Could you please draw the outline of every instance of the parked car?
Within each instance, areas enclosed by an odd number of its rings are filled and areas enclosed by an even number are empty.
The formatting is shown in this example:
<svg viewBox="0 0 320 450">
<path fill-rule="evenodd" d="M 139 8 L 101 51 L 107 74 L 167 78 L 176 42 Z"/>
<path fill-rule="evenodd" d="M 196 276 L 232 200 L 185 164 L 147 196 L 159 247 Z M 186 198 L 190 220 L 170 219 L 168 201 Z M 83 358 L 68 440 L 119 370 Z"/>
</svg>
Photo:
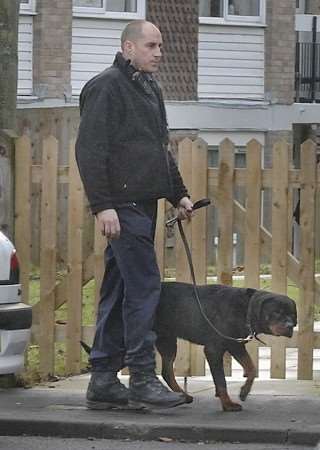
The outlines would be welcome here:
<svg viewBox="0 0 320 450">
<path fill-rule="evenodd" d="M 0 375 L 7 374 L 14 374 L 22 370 L 24 365 L 24 353 L 30 339 L 32 320 L 32 307 L 21 302 L 21 286 L 19 282 L 19 264 L 15 248 L 11 241 L 0 231 Z"/>
</svg>

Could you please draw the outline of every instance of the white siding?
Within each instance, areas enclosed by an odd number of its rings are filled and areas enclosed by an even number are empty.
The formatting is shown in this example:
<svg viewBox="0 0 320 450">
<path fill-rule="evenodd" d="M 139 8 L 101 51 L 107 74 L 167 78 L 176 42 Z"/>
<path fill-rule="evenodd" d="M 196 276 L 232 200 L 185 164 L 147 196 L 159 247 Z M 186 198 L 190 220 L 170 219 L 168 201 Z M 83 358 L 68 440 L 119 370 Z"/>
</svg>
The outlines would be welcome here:
<svg viewBox="0 0 320 450">
<path fill-rule="evenodd" d="M 86 82 L 94 76 L 112 64 L 116 52 L 120 50 L 120 39 L 121 33 L 127 22 L 120 20 L 92 19 L 85 18 L 74 18 L 72 30 L 72 60 L 71 69 L 72 91 L 72 95 L 79 95 L 81 89 Z"/>
<path fill-rule="evenodd" d="M 17 89 L 18 91 L 18 95 L 31 95 L 33 89 L 32 76 L 32 68 L 33 60 L 32 62 L 33 48 L 33 16 L 23 15 L 19 16 L 18 37 L 18 85 Z"/>
<path fill-rule="evenodd" d="M 234 26 L 212 25 L 200 25 L 199 34 L 198 93 L 199 99 L 229 99 L 260 100 L 264 100 L 264 28 L 254 27 Z"/>
</svg>

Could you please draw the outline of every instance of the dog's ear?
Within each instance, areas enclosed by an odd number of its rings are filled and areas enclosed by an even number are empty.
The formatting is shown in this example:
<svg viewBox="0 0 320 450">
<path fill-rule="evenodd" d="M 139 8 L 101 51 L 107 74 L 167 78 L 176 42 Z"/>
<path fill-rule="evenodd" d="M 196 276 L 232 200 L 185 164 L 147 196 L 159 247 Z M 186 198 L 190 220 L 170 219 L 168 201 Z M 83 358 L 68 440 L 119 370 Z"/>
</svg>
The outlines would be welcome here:
<svg viewBox="0 0 320 450">
<path fill-rule="evenodd" d="M 269 301 L 274 298 L 274 294 L 269 292 L 269 291 L 260 290 L 256 290 L 253 294 L 250 300 L 250 313 L 249 311 L 251 323 L 259 324 L 261 322 L 262 318 L 262 309 L 265 302 Z"/>
</svg>

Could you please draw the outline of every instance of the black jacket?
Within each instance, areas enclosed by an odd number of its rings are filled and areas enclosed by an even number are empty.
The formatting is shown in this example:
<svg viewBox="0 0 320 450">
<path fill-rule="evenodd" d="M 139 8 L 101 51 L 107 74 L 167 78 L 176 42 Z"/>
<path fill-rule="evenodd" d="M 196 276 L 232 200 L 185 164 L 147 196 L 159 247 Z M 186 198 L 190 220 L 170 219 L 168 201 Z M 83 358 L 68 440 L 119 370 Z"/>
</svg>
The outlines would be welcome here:
<svg viewBox="0 0 320 450">
<path fill-rule="evenodd" d="M 93 213 L 112 208 L 123 202 L 163 198 L 167 198 L 175 207 L 181 198 L 188 194 L 171 153 L 167 150 L 168 138 L 167 124 L 164 104 L 161 91 L 154 79 L 149 75 L 139 72 L 124 59 L 121 53 L 118 53 L 112 66 L 89 81 L 84 87 L 80 96 L 80 108 L 81 118 L 76 146 L 76 157 L 82 181 Z"/>
</svg>

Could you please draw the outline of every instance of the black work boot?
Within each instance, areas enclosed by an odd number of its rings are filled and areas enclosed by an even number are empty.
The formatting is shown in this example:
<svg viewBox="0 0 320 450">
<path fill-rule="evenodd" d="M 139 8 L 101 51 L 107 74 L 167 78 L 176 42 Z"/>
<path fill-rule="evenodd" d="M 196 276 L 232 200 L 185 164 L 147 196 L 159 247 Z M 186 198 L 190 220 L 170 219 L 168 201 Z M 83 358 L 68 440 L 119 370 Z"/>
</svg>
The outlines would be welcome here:
<svg viewBox="0 0 320 450">
<path fill-rule="evenodd" d="M 127 407 L 128 403 L 128 390 L 120 381 L 117 376 L 117 372 L 111 371 L 106 372 L 93 372 L 89 383 L 86 396 L 87 402 L 87 407 L 90 409 L 110 409 L 114 408 L 119 409 Z"/>
<path fill-rule="evenodd" d="M 171 408 L 186 403 L 186 399 L 184 394 L 171 391 L 162 384 L 155 374 L 153 370 L 149 371 L 144 371 L 131 373 L 129 384 L 129 407 L 133 409 L 154 408 Z"/>
</svg>

